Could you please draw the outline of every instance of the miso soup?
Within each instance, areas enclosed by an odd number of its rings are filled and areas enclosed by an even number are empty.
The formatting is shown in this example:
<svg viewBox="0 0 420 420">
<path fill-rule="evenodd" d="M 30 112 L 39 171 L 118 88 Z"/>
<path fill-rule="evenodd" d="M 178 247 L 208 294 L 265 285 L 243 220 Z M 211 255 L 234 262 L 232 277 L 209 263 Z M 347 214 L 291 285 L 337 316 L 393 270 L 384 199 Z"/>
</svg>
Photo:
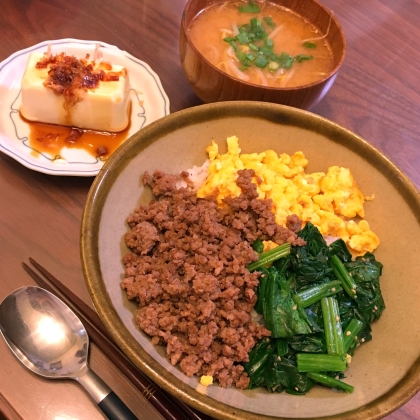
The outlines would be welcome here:
<svg viewBox="0 0 420 420">
<path fill-rule="evenodd" d="M 232 1 L 212 5 L 198 14 L 191 23 L 189 34 L 194 45 L 209 62 L 231 76 L 250 83 L 273 87 L 292 87 L 310 84 L 327 76 L 333 68 L 333 58 L 331 49 L 326 40 L 326 36 L 308 21 L 292 11 L 269 2 L 254 2 Z"/>
</svg>

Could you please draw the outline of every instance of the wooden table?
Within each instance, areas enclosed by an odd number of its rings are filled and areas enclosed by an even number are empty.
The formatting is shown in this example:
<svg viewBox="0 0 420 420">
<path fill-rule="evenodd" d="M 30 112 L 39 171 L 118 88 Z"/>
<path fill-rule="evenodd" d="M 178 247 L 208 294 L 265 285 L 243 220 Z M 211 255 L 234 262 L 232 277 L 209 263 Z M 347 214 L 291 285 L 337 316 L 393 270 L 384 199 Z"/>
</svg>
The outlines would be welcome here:
<svg viewBox="0 0 420 420">
<path fill-rule="evenodd" d="M 348 41 L 347 58 L 331 91 L 312 111 L 330 119 L 360 135 L 387 155 L 420 187 L 420 129 L 420 0 L 321 0 L 333 11 L 343 26 Z M 179 61 L 178 36 L 184 0 L 71 0 L 1 0 L 0 17 L 0 61 L 19 50 L 49 39 L 72 38 L 99 40 L 115 45 L 147 63 L 157 72 L 170 99 L 172 112 L 201 104 L 185 80 Z M 0 154 L 0 300 L 17 287 L 33 283 L 20 265 L 31 255 L 63 281 L 86 302 L 91 302 L 83 279 L 79 254 L 79 230 L 82 211 L 92 178 L 50 176 L 30 170 L 4 154 Z M 34 376 L 16 360 L 4 343 L 0 339 L 0 410 L 10 419 L 99 419 L 103 417 L 78 385 L 70 381 L 53 382 Z M 90 364 L 115 390 L 139 417 L 153 420 L 162 418 L 116 369 L 99 349 L 93 345 Z M 390 416 L 386 420 L 420 419 L 420 394 Z"/>
</svg>

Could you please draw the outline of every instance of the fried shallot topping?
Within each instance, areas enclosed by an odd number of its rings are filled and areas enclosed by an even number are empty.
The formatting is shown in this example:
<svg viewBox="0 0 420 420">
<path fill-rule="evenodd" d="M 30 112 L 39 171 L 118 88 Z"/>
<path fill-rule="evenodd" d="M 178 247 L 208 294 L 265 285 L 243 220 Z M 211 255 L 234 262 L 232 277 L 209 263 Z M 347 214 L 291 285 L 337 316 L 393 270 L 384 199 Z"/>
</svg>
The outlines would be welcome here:
<svg viewBox="0 0 420 420">
<path fill-rule="evenodd" d="M 116 72 L 112 72 L 112 65 L 106 62 L 102 62 L 97 65 L 93 61 L 88 61 L 89 55 L 84 59 L 78 59 L 73 56 L 67 56 L 64 52 L 54 55 L 45 53 L 43 58 L 34 66 L 38 69 L 48 68 L 48 77 L 44 83 L 44 86 L 53 90 L 56 95 L 65 95 L 64 108 L 69 112 L 72 106 L 81 101 L 88 90 L 98 88 L 101 82 L 118 81 L 120 76 L 126 77 L 126 69 Z"/>
</svg>

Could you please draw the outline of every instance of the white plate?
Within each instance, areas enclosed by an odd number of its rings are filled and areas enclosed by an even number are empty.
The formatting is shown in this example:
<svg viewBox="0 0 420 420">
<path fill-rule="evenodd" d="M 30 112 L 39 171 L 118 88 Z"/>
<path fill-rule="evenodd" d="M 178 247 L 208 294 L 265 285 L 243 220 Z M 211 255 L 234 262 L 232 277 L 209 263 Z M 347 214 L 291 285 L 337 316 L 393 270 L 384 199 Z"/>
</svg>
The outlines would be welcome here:
<svg viewBox="0 0 420 420">
<path fill-rule="evenodd" d="M 104 60 L 126 67 L 130 75 L 130 82 L 133 89 L 130 94 L 138 96 L 138 100 L 132 100 L 131 127 L 128 134 L 130 136 L 146 125 L 164 116 L 169 114 L 169 100 L 162 86 L 158 75 L 144 62 L 121 50 L 114 46 L 98 41 L 89 41 L 73 39 L 63 39 L 43 42 L 29 48 L 16 52 L 0 64 L 0 150 L 30 169 L 52 175 L 95 176 L 103 166 L 104 162 L 82 150 L 74 149 L 63 149 L 62 154 L 63 159 L 55 159 L 47 154 L 37 153 L 29 144 L 29 126 L 19 118 L 19 112 L 21 97 L 21 81 L 29 55 L 33 51 L 45 52 L 50 43 L 53 55 L 64 51 L 69 55 L 83 57 L 88 53 L 93 54 L 96 44 L 100 45 Z"/>
</svg>

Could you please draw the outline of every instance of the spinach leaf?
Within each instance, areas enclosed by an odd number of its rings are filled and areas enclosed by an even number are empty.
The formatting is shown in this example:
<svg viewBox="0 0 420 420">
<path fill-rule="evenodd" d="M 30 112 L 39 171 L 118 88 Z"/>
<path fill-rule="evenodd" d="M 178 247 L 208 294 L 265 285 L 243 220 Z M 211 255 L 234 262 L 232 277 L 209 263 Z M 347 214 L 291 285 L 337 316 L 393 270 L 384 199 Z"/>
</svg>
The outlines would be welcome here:
<svg viewBox="0 0 420 420">
<path fill-rule="evenodd" d="M 349 323 L 353 318 L 360 320 L 363 324 L 361 331 L 358 334 L 358 339 L 355 344 L 363 343 L 372 339 L 370 323 L 368 321 L 365 317 L 355 301 L 351 298 L 344 292 L 340 292 L 342 293 L 337 294 L 337 299 L 339 307 L 340 319 L 342 324 L 342 328 L 345 329 Z M 351 356 L 354 352 L 355 347 L 352 347 L 348 352 Z"/>
<path fill-rule="evenodd" d="M 265 291 L 267 286 L 267 282 L 269 277 L 269 271 L 264 267 L 260 267 L 258 271 L 262 273 L 260 275 L 259 278 L 259 284 L 257 288 L 256 293 L 258 298 L 257 302 L 254 307 L 254 310 L 259 314 L 263 314 L 263 304 L 265 296 Z"/>
<path fill-rule="evenodd" d="M 312 223 L 307 223 L 303 229 L 297 235 L 306 241 L 306 245 L 299 247 L 292 247 L 290 257 L 290 270 L 292 270 L 295 276 L 296 291 L 300 291 L 300 289 L 317 282 L 323 280 L 332 274 L 332 270 L 328 264 L 328 256 L 329 251 L 325 241 L 318 229 Z"/>
<path fill-rule="evenodd" d="M 330 244 L 329 249 L 331 255 L 337 255 L 340 260 L 345 263 L 345 262 L 349 262 L 352 260 L 352 256 L 347 247 L 345 243 L 342 239 L 339 239 Z"/>
<path fill-rule="evenodd" d="M 290 288 L 284 275 L 281 274 L 272 266 L 269 271 L 270 274 L 268 278 L 263 304 L 263 312 L 267 328 L 271 331 L 273 338 L 284 338 L 291 337 L 297 334 L 308 334 L 312 332 L 304 311 L 299 309 L 293 300 Z"/>
<path fill-rule="evenodd" d="M 356 282 L 357 286 L 357 297 L 355 300 L 360 310 L 368 322 L 370 323 L 380 318 L 385 307 L 384 299 L 381 292 L 379 279 L 382 272 L 383 267 L 381 263 L 377 262 L 373 254 L 368 253 L 361 257 L 357 257 L 355 261 L 345 263 L 345 267 L 349 273 Z"/>
<path fill-rule="evenodd" d="M 315 333 L 317 334 L 303 335 L 299 335 L 295 336 L 288 340 L 288 344 L 293 350 L 297 352 L 320 353 L 326 353 L 326 343 L 325 338 L 323 333 Z"/>
<path fill-rule="evenodd" d="M 273 355 L 270 358 L 264 378 L 267 389 L 272 392 L 280 392 L 284 389 L 287 393 L 303 395 L 313 387 L 314 383 L 311 379 L 307 378 L 306 374 L 298 372 L 296 363 L 293 357 L 289 358 L 285 357 L 277 357 Z"/>
<path fill-rule="evenodd" d="M 323 318 L 321 306 L 320 301 L 319 301 L 304 309 L 306 316 L 312 327 L 313 331 L 318 332 L 323 331 Z"/>
<path fill-rule="evenodd" d="M 264 250 L 264 245 L 262 241 L 263 240 L 258 239 L 257 240 L 253 242 L 252 247 L 258 254 L 262 254 Z"/>
<path fill-rule="evenodd" d="M 249 362 L 244 363 L 244 369 L 248 374 L 251 380 L 252 386 L 265 386 L 264 377 L 270 357 L 274 351 L 274 347 L 272 343 L 271 339 L 267 338 L 259 341 L 249 354 Z"/>
<path fill-rule="evenodd" d="M 316 256 L 323 248 L 328 248 L 324 239 L 318 228 L 313 225 L 312 223 L 308 222 L 302 230 L 298 232 L 298 236 L 307 242 L 306 247 L 313 256 Z M 296 247 L 299 248 L 301 247 Z"/>
</svg>

